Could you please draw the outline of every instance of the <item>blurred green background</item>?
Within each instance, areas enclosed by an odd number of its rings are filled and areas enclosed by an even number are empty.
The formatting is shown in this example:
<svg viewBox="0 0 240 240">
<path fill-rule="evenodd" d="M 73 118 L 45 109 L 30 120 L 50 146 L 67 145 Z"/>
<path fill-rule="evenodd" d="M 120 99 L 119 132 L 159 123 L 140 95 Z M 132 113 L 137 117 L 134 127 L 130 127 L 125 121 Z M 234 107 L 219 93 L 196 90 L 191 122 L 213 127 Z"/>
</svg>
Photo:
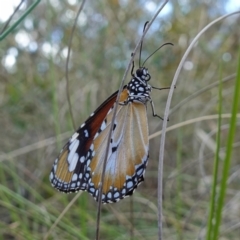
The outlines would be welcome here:
<svg viewBox="0 0 240 240">
<path fill-rule="evenodd" d="M 59 193 L 51 187 L 48 178 L 53 163 L 63 145 L 74 131 L 70 117 L 66 94 L 65 68 L 68 42 L 80 2 L 75 0 L 61 1 L 57 0 L 42 1 L 13 32 L 0 42 L 0 205 L 0 239 L 43 239 L 51 228 L 47 239 L 94 239 L 97 209 L 97 205 L 90 195 L 83 193 L 72 205 L 57 225 L 52 228 L 53 224 L 68 204 L 76 196 Z M 180 75 L 171 106 L 172 110 L 168 127 L 191 120 L 193 123 L 175 129 L 167 133 L 165 151 L 163 185 L 164 183 L 163 206 L 164 215 L 163 232 L 164 239 L 205 239 L 213 164 L 216 145 L 217 119 L 212 117 L 205 121 L 198 118 L 218 114 L 218 81 L 226 79 L 223 84 L 223 113 L 231 113 L 232 102 L 238 58 L 240 31 L 240 15 L 234 15 L 216 24 L 202 36 L 191 52 Z M 112 0 L 110 1 L 88 1 L 79 17 L 73 39 L 71 56 L 69 66 L 69 83 L 74 121 L 80 126 L 93 111 L 111 94 L 117 90 L 133 50 L 142 32 L 144 23 L 150 20 L 159 5 L 159 1 L 142 1 Z M 216 18 L 239 8 L 234 5 L 238 1 L 192 1 L 181 0 L 169 2 L 152 26 L 145 38 L 142 53 L 142 62 L 163 43 L 172 42 L 174 47 L 166 46 L 153 55 L 145 64 L 152 77 L 150 84 L 156 87 L 166 87 L 170 85 L 178 65 L 187 47 L 202 28 Z M 118 203 L 104 206 L 101 221 L 101 239 L 130 239 L 131 232 L 135 232 L 133 239 L 157 239 L 157 196 L 159 136 L 150 140 L 150 157 L 144 181 L 132 197 L 132 205 L 129 197 Z M 240 194 L 239 190 L 240 170 L 240 122 L 239 120 L 234 144 L 227 191 L 220 234 L 221 239 L 240 239 Z M 163 117 L 168 91 L 153 90 L 152 96 L 157 114 Z M 229 116 L 222 120 L 220 156 L 223 160 L 229 126 Z M 11 14 L 12 7 L 1 5 L 0 18 L 0 31 L 2 30 Z M 149 124 L 150 134 L 161 130 L 162 122 L 157 118 L 153 118 L 149 107 Z M 14 17 L 10 25 L 22 15 L 33 1 L 25 1 Z M 20 1 L 11 1 L 15 8 Z M 220 161 L 220 171 L 224 162 Z M 185 103 L 178 104 L 189 97 Z M 199 95 L 195 93 L 203 89 Z"/>
</svg>

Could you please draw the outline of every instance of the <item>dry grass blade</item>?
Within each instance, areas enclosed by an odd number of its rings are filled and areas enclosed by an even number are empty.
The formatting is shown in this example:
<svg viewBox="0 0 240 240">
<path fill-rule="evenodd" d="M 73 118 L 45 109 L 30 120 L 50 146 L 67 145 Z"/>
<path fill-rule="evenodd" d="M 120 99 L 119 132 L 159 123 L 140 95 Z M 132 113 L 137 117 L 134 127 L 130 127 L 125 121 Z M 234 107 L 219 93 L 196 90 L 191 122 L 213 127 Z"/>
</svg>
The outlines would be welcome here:
<svg viewBox="0 0 240 240">
<path fill-rule="evenodd" d="M 82 191 L 80 192 L 76 195 L 75 196 L 69 203 L 62 212 L 51 227 L 48 231 L 44 237 L 44 240 L 48 239 L 49 236 L 54 229 L 63 217 L 78 198 L 82 193 Z"/>
<path fill-rule="evenodd" d="M 55 137 L 48 138 L 43 140 L 26 146 L 21 148 L 16 149 L 8 153 L 1 154 L 0 157 L 0 162 L 2 162 L 8 160 L 12 160 L 15 158 L 25 154 L 48 146 L 53 144 L 57 142 L 57 139 L 62 140 L 66 139 L 69 135 L 72 132 L 66 132 L 62 134 Z"/>
<path fill-rule="evenodd" d="M 66 91 L 67 99 L 69 107 L 70 116 L 71 116 L 72 123 L 74 130 L 76 130 L 76 126 L 73 115 L 71 101 L 70 99 L 69 86 L 68 68 L 70 55 L 72 42 L 73 37 L 76 27 L 79 16 L 83 8 L 86 1 L 87 0 L 83 0 L 81 4 L 77 13 L 77 15 L 74 22 L 71 33 L 69 40 L 68 47 L 66 63 L 65 73 L 66 81 Z"/>
<path fill-rule="evenodd" d="M 141 234 L 137 229 L 134 229 L 134 227 L 129 219 L 122 214 L 122 213 L 115 210 L 115 208 L 110 205 L 111 206 L 109 206 L 114 215 L 122 225 L 125 225 L 128 230 L 129 228 L 129 231 L 133 231 L 134 235 L 136 235 L 139 240 L 144 240 L 144 238 Z M 133 239 L 132 237 L 131 235 L 131 239 Z"/>
<path fill-rule="evenodd" d="M 198 122 L 209 120 L 217 119 L 218 117 L 218 115 L 207 115 L 209 116 L 204 116 L 196 118 L 193 118 L 177 124 L 171 126 L 166 129 L 166 133 L 167 132 L 183 127 L 188 125 L 191 124 Z M 162 131 L 159 131 L 155 133 L 150 135 L 149 138 L 150 139 L 152 139 L 162 134 Z M 221 115 L 222 118 L 230 118 L 231 116 L 231 114 L 230 113 L 226 113 Z M 237 117 L 240 118 L 240 114 L 238 114 Z"/>
<path fill-rule="evenodd" d="M 176 105 L 170 110 L 169 115 L 170 115 L 177 110 L 194 98 L 207 91 L 219 85 L 219 81 L 217 81 L 203 88 L 196 92 L 184 99 Z M 223 83 L 227 82 L 231 80 L 234 80 L 236 76 L 236 74 L 233 74 L 227 77 L 222 80 Z"/>
</svg>

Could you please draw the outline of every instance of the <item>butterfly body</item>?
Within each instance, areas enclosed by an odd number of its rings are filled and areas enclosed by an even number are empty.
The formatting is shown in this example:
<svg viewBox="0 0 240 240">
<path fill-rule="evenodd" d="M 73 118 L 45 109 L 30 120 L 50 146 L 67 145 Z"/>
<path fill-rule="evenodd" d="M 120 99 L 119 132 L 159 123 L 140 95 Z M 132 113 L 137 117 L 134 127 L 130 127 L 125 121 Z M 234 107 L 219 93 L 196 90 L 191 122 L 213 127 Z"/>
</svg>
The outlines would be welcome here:
<svg viewBox="0 0 240 240">
<path fill-rule="evenodd" d="M 151 78 L 146 67 L 140 67 L 132 77 L 131 81 L 123 88 L 119 100 L 108 153 L 102 193 L 102 203 L 116 202 L 125 197 L 131 195 L 137 187 L 144 179 L 144 175 L 148 159 L 149 144 L 148 135 L 148 127 L 146 107 L 148 101 L 151 101 L 151 86 L 147 83 Z M 63 192 L 75 192 L 81 190 L 88 191 L 97 201 L 99 196 L 99 190 L 108 141 L 107 141 L 110 131 L 111 122 L 113 117 L 113 110 L 116 104 L 118 92 L 115 92 L 102 104 L 90 116 L 87 120 L 72 136 L 63 148 L 60 154 L 54 163 L 50 176 L 50 181 L 54 187 Z"/>
</svg>

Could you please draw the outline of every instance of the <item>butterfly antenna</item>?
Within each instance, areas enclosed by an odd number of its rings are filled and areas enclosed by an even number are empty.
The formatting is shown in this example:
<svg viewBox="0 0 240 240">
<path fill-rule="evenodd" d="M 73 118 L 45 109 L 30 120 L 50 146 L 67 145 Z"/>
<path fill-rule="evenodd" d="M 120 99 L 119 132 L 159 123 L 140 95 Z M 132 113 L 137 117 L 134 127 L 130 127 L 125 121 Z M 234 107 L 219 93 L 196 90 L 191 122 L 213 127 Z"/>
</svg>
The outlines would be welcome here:
<svg viewBox="0 0 240 240">
<path fill-rule="evenodd" d="M 133 59 L 132 63 L 131 76 L 134 76 L 134 72 L 133 74 L 134 68 L 134 61 Z M 133 54 L 133 52 L 131 55 L 132 58 Z"/>
<path fill-rule="evenodd" d="M 141 57 L 142 49 L 143 41 L 142 39 L 140 46 L 139 60 L 139 69 L 141 65 Z M 146 27 L 149 22 L 148 20 L 144 25 L 143 32 L 145 31 Z"/>
<path fill-rule="evenodd" d="M 149 58 L 154 55 L 157 51 L 163 47 L 163 46 L 168 45 L 175 46 L 171 43 L 165 43 L 158 48 L 151 54 L 147 57 L 145 61 L 144 61 L 142 66 L 144 66 L 144 65 Z"/>
</svg>

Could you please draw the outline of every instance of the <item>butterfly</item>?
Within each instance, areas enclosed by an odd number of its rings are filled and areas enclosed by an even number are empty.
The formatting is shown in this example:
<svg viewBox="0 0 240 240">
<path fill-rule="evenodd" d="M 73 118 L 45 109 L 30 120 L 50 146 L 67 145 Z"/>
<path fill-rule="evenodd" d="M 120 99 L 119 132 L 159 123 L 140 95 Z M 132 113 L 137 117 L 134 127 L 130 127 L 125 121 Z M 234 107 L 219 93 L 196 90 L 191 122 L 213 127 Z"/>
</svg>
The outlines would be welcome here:
<svg viewBox="0 0 240 240">
<path fill-rule="evenodd" d="M 113 117 L 113 109 L 117 103 L 117 110 L 112 132 L 105 170 L 104 180 L 102 188 L 102 203 L 112 203 L 131 195 L 137 187 L 144 179 L 145 170 L 148 162 L 149 154 L 148 124 L 147 115 L 147 103 L 150 102 L 154 116 L 159 116 L 155 114 L 154 106 L 150 94 L 153 87 L 148 84 L 151 77 L 147 68 L 142 65 L 133 74 L 134 64 L 133 65 L 130 82 L 124 86 L 120 94 L 119 103 L 116 102 L 118 91 L 114 93 L 101 104 L 79 128 L 72 136 L 63 148 L 54 163 L 50 175 L 50 181 L 53 187 L 65 193 L 80 191 L 87 191 L 98 201 L 104 162 L 108 141 L 108 137 L 111 130 L 111 124 Z M 165 88 L 155 88 L 160 90 Z"/>
</svg>

